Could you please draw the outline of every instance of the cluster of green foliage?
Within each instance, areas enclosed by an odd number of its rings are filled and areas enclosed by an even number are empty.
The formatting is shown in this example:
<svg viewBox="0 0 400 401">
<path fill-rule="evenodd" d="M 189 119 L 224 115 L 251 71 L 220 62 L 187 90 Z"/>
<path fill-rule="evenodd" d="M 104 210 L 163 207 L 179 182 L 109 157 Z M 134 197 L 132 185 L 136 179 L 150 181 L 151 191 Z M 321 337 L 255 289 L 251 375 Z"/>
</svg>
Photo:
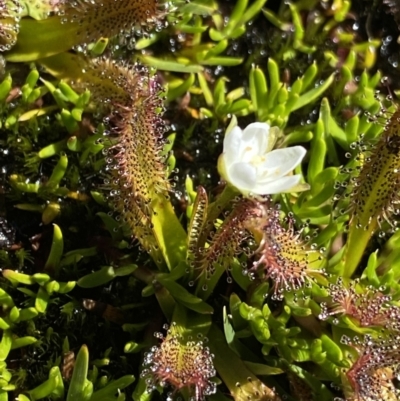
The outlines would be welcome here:
<svg viewBox="0 0 400 401">
<path fill-rule="evenodd" d="M 348 26 L 356 7 L 350 0 L 299 0 L 270 5 L 266 1 L 178 0 L 159 5 L 156 0 L 0 1 L 0 335 L 0 400 L 34 401 L 40 399 L 78 401 L 175 399 L 198 400 L 378 401 L 400 398 L 394 380 L 400 368 L 399 334 L 400 328 L 400 234 L 396 232 L 400 160 L 399 113 L 390 100 L 379 94 L 383 76 L 376 66 L 381 40 L 363 37 Z M 307 148 L 306 160 L 295 170 L 311 188 L 299 194 L 283 194 L 248 200 L 220 181 L 216 168 L 224 132 L 236 122 L 242 128 L 255 120 L 279 127 L 278 147 L 301 145 Z M 267 262 L 257 263 L 263 251 Z"/>
</svg>

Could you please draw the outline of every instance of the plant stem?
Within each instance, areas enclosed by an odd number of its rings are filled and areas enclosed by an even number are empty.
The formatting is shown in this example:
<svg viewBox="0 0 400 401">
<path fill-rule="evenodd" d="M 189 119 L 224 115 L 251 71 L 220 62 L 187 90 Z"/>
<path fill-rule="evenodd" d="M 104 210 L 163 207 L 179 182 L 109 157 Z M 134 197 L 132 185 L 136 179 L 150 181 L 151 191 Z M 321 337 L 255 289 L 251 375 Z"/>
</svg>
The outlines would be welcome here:
<svg viewBox="0 0 400 401">
<path fill-rule="evenodd" d="M 347 242 L 345 251 L 340 268 L 338 272 L 339 276 L 343 277 L 348 278 L 352 277 L 364 254 L 364 252 L 373 233 L 376 225 L 376 220 L 373 220 L 366 230 L 364 227 L 358 228 L 355 224 L 351 226 Z"/>
</svg>

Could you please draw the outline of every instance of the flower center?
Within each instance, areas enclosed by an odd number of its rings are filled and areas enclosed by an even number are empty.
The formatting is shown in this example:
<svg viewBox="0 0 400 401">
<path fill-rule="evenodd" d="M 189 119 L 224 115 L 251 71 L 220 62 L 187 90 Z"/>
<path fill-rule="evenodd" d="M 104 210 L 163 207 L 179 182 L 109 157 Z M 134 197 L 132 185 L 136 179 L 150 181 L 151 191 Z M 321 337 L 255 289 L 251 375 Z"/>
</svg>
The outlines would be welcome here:
<svg viewBox="0 0 400 401">
<path fill-rule="evenodd" d="M 266 154 L 257 154 L 257 148 L 253 146 L 247 146 L 244 151 L 248 153 L 245 155 L 245 159 L 247 159 L 249 163 L 253 165 L 255 167 L 257 167 L 266 161 Z"/>
<path fill-rule="evenodd" d="M 265 155 L 256 155 L 252 157 L 251 162 L 252 165 L 257 166 L 265 162 Z"/>
</svg>

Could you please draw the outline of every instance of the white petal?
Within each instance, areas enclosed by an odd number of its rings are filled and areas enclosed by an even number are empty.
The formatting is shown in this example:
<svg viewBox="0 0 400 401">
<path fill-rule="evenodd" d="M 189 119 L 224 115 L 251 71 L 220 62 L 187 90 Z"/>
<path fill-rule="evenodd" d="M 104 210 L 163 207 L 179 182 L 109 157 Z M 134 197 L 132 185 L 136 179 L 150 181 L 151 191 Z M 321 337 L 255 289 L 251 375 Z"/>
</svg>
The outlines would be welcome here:
<svg viewBox="0 0 400 401">
<path fill-rule="evenodd" d="M 223 143 L 224 163 L 228 166 L 239 160 L 238 155 L 239 150 L 243 147 L 242 135 L 243 133 L 240 127 L 236 126 L 230 131 L 225 135 Z"/>
<path fill-rule="evenodd" d="M 253 189 L 256 184 L 257 178 L 256 169 L 251 165 L 247 163 L 234 163 L 233 165 L 229 166 L 226 172 L 227 174 L 227 180 L 240 191 L 243 193 L 253 192 Z"/>
<path fill-rule="evenodd" d="M 249 143 L 252 143 L 256 148 L 255 154 L 263 155 L 268 149 L 269 138 L 270 134 L 270 128 L 269 124 L 256 122 L 248 125 L 243 131 L 243 140 Z"/>
<path fill-rule="evenodd" d="M 288 147 L 290 148 L 278 149 L 274 150 L 266 155 L 266 159 L 259 167 L 260 170 L 265 170 L 263 174 L 263 179 L 270 181 L 272 179 L 285 176 L 300 164 L 306 153 L 306 149 L 301 146 Z"/>
<path fill-rule="evenodd" d="M 247 139 L 252 138 L 256 135 L 269 135 L 270 125 L 266 123 L 255 122 L 248 125 L 243 131 L 243 138 Z"/>
<path fill-rule="evenodd" d="M 227 167 L 224 153 L 222 153 L 219 157 L 217 163 L 217 168 L 220 175 L 225 181 L 228 181 L 227 174 Z"/>
<path fill-rule="evenodd" d="M 299 175 L 295 175 L 291 176 L 282 177 L 273 181 L 265 183 L 261 183 L 257 182 L 257 184 L 252 190 L 253 193 L 260 195 L 275 194 L 280 193 L 291 192 L 292 188 L 296 186 L 300 182 L 301 176 Z"/>
</svg>

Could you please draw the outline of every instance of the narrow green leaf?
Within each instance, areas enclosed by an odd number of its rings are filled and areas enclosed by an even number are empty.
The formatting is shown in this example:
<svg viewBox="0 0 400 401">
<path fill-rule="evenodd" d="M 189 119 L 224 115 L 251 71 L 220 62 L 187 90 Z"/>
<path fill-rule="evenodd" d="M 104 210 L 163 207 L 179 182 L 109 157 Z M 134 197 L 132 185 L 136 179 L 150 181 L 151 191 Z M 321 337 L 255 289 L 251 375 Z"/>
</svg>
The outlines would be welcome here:
<svg viewBox="0 0 400 401">
<path fill-rule="evenodd" d="M 75 281 L 71 281 L 69 282 L 60 282 L 59 285 L 60 286 L 57 292 L 64 294 L 69 292 L 72 291 L 76 284 L 76 282 Z"/>
<path fill-rule="evenodd" d="M 40 287 L 37 294 L 35 301 L 35 307 L 39 313 L 43 313 L 46 311 L 48 303 L 50 299 L 50 296 L 48 292 L 42 287 Z"/>
<path fill-rule="evenodd" d="M 362 278 L 367 278 L 369 283 L 377 288 L 380 284 L 380 279 L 377 274 L 376 270 L 378 266 L 378 251 L 376 251 L 371 253 L 368 259 L 367 267 L 364 270 L 362 274 Z"/>
<path fill-rule="evenodd" d="M 85 392 L 88 382 L 87 378 L 88 370 L 89 358 L 89 354 L 87 346 L 83 345 L 80 349 L 77 355 L 72 376 L 67 396 L 66 401 L 86 401 L 87 399 Z"/>
<path fill-rule="evenodd" d="M 14 339 L 13 338 L 11 349 L 16 349 L 30 345 L 31 345 L 37 342 L 38 341 L 35 337 L 29 336 L 24 336 L 26 337 L 22 337 Z"/>
<path fill-rule="evenodd" d="M 321 336 L 322 346 L 328 357 L 332 362 L 337 363 L 341 362 L 343 359 L 343 353 L 341 349 L 328 335 L 324 334 Z"/>
<path fill-rule="evenodd" d="M 250 76 L 250 94 L 252 102 L 257 114 L 260 115 L 268 111 L 267 98 L 267 94 L 268 90 L 266 78 L 263 71 L 257 67 L 251 69 Z"/>
<path fill-rule="evenodd" d="M 2 338 L 0 344 L 0 361 L 5 361 L 11 349 L 12 345 L 12 331 L 10 330 L 4 330 L 2 334 Z"/>
<path fill-rule="evenodd" d="M 30 320 L 37 316 L 40 313 L 33 307 L 29 307 L 27 308 L 21 309 L 20 312 L 19 321 L 25 321 Z M 33 295 L 35 295 L 34 293 Z"/>
<path fill-rule="evenodd" d="M 206 53 L 204 57 L 204 60 L 214 57 L 225 51 L 228 45 L 228 40 L 224 39 L 226 40 L 222 40 L 219 42 Z"/>
<path fill-rule="evenodd" d="M 186 94 L 194 83 L 195 79 L 195 75 L 194 74 L 190 74 L 188 78 L 180 85 L 178 87 L 174 88 L 169 87 L 168 89 L 167 96 L 168 100 L 171 101 L 176 99 Z"/>
<path fill-rule="evenodd" d="M 18 119 L 19 122 L 27 121 L 41 116 L 49 114 L 54 111 L 58 109 L 58 107 L 56 106 L 49 106 L 45 107 L 42 107 L 44 108 L 30 110 L 20 115 Z"/>
<path fill-rule="evenodd" d="M 32 390 L 28 391 L 28 393 L 32 401 L 34 401 L 50 396 L 57 386 L 57 379 L 54 377 L 48 377 L 50 378 Z"/>
<path fill-rule="evenodd" d="M 246 361 L 243 361 L 246 367 L 254 373 L 252 374 L 259 376 L 263 376 L 278 375 L 284 373 L 284 372 L 281 368 L 268 366 L 263 364 Z"/>
<path fill-rule="evenodd" d="M 200 87 L 202 90 L 204 98 L 208 107 L 212 107 L 214 104 L 214 100 L 213 96 L 206 79 L 204 74 L 200 72 L 199 74 L 198 72 L 198 78 Z"/>
<path fill-rule="evenodd" d="M 142 50 L 150 46 L 158 41 L 160 37 L 160 35 L 152 33 L 149 37 L 145 37 L 141 38 L 136 42 L 135 49 L 138 50 Z M 179 24 L 180 27 L 183 25 Z"/>
<path fill-rule="evenodd" d="M 102 401 L 110 396 L 110 399 L 115 399 L 115 395 L 121 390 L 127 387 L 135 381 L 135 377 L 132 375 L 127 375 L 115 380 L 110 382 L 103 388 L 93 393 L 92 397 L 91 397 L 90 401 Z"/>
<path fill-rule="evenodd" d="M 268 0 L 255 0 L 246 10 L 241 17 L 237 25 L 239 26 L 243 26 L 260 12 L 262 8 L 267 1 Z"/>
<path fill-rule="evenodd" d="M 49 145 L 44 148 L 43 148 L 38 152 L 38 156 L 42 159 L 48 158 L 53 156 L 59 153 L 63 150 L 64 150 L 66 146 L 67 140 L 66 141 L 65 139 L 58 142 Z"/>
<path fill-rule="evenodd" d="M 150 56 L 141 56 L 140 58 L 143 63 L 152 67 L 154 67 L 160 70 L 167 71 L 187 73 L 197 73 L 203 71 L 203 67 L 199 65 L 195 65 L 183 64 L 175 61 L 155 58 Z"/>
<path fill-rule="evenodd" d="M 35 284 L 33 277 L 26 274 L 20 273 L 13 270 L 5 269 L 7 270 L 3 270 L 3 276 L 14 284 L 23 284 L 30 285 Z"/>
<path fill-rule="evenodd" d="M 50 253 L 45 265 L 45 270 L 53 271 L 57 272 L 59 267 L 61 258 L 63 254 L 64 244 L 62 232 L 59 226 L 53 223 L 53 238 Z"/>
<path fill-rule="evenodd" d="M 138 266 L 134 264 L 132 264 L 128 265 L 122 266 L 115 270 L 115 276 L 119 277 L 124 276 L 126 276 L 132 274 L 138 267 Z"/>
<path fill-rule="evenodd" d="M 189 292 L 183 287 L 176 283 L 166 278 L 159 277 L 158 280 L 171 294 L 174 298 L 189 309 L 196 311 L 196 312 L 209 314 L 213 313 L 213 308 L 202 300 Z"/>
<path fill-rule="evenodd" d="M 323 94 L 329 87 L 334 81 L 335 74 L 331 74 L 324 82 L 324 83 L 317 87 L 301 95 L 298 100 L 296 104 L 294 105 L 292 109 L 293 111 L 305 106 L 305 105 L 310 104 Z"/>
<path fill-rule="evenodd" d="M 10 323 L 9 321 L 8 323 L 2 318 L 0 318 L 0 329 L 3 330 L 3 331 L 8 329 L 11 328 Z"/>
<path fill-rule="evenodd" d="M 123 234 L 121 229 L 120 228 L 120 224 L 114 219 L 106 213 L 102 212 L 97 213 L 97 214 L 101 219 L 107 230 L 110 234 L 113 240 L 115 241 L 119 241 L 123 239 Z"/>
<path fill-rule="evenodd" d="M 43 285 L 50 281 L 50 279 L 51 279 L 49 275 L 45 273 L 35 273 L 32 277 L 34 281 L 40 285 Z"/>
<path fill-rule="evenodd" d="M 23 394 L 19 394 L 17 400 L 20 401 L 31 401 L 30 398 Z M 6 399 L 5 401 L 8 401 L 8 395 Z"/>
<path fill-rule="evenodd" d="M 327 150 L 325 139 L 321 139 L 313 138 L 311 147 L 312 151 L 310 153 L 311 155 L 309 163 L 307 176 L 308 182 L 312 185 L 316 176 L 323 171 L 325 162 L 325 157 Z"/>
<path fill-rule="evenodd" d="M 359 126 L 360 120 L 358 115 L 355 115 L 346 122 L 345 127 L 345 133 L 347 141 L 349 145 L 357 140 L 360 131 L 359 130 Z"/>
<path fill-rule="evenodd" d="M 10 74 L 8 74 L 0 84 L 0 102 L 4 102 L 8 96 L 10 91 L 12 88 L 12 79 Z"/>
<path fill-rule="evenodd" d="M 97 42 L 92 45 L 94 46 L 89 46 L 90 53 L 95 56 L 99 56 L 103 54 L 109 42 L 109 39 L 107 38 L 100 38 Z"/>
<path fill-rule="evenodd" d="M 276 61 L 269 57 L 268 62 L 268 67 L 267 65 L 269 75 L 270 87 L 270 91 L 268 97 L 268 108 L 272 108 L 275 103 L 275 98 L 279 90 L 282 85 L 280 78 L 279 67 Z"/>
<path fill-rule="evenodd" d="M 202 0 L 200 1 L 192 1 L 189 3 L 187 3 L 180 7 L 180 12 L 184 13 L 202 15 L 210 15 L 219 9 L 218 8 L 217 3 L 213 0 Z"/>
<path fill-rule="evenodd" d="M 81 277 L 77 282 L 77 286 L 84 288 L 92 288 L 98 286 L 103 285 L 107 283 L 116 277 L 115 271 L 112 266 L 104 266 L 99 270 Z"/>
<path fill-rule="evenodd" d="M 20 313 L 19 309 L 15 306 L 10 310 L 9 314 L 9 318 L 11 322 L 15 322 L 19 319 Z"/>
<path fill-rule="evenodd" d="M 229 18 L 229 21 L 227 25 L 223 31 L 223 34 L 228 37 L 235 27 L 240 25 L 240 22 L 243 15 L 247 7 L 248 1 L 249 0 L 237 0 L 235 4 L 231 14 Z"/>
<path fill-rule="evenodd" d="M 238 57 L 218 56 L 212 56 L 205 60 L 200 61 L 200 64 L 205 65 L 219 65 L 227 67 L 236 66 L 237 66 L 243 63 L 243 58 Z"/>
</svg>

